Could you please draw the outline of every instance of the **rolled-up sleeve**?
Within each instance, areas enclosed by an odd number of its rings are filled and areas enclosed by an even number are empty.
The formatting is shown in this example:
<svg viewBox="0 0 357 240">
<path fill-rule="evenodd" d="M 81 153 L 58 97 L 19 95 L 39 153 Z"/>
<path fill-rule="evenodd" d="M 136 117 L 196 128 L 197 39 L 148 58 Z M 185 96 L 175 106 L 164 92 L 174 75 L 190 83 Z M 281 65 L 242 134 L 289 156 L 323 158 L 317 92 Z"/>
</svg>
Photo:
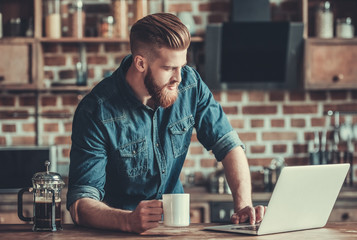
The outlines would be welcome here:
<svg viewBox="0 0 357 240">
<path fill-rule="evenodd" d="M 69 180 L 67 198 L 67 209 L 77 200 L 81 198 L 90 198 L 98 200 L 102 200 L 104 197 L 104 187 L 106 179 L 107 151 L 105 141 L 105 131 L 97 116 L 98 108 L 95 99 L 87 97 L 82 100 L 77 109 L 73 120 L 72 135 L 72 143 L 70 156 Z"/>
<path fill-rule="evenodd" d="M 236 131 L 234 131 L 231 125 L 220 104 L 214 99 L 213 95 L 205 83 L 201 79 L 199 75 L 195 72 L 196 76 L 195 77 L 197 80 L 197 90 L 196 94 L 197 98 L 197 110 L 195 118 L 195 126 L 197 133 L 197 137 L 203 146 L 208 150 L 212 150 L 217 160 L 219 161 L 223 160 L 226 155 L 235 147 L 240 146 L 244 149 L 246 148 L 243 143 L 240 139 Z"/>
</svg>

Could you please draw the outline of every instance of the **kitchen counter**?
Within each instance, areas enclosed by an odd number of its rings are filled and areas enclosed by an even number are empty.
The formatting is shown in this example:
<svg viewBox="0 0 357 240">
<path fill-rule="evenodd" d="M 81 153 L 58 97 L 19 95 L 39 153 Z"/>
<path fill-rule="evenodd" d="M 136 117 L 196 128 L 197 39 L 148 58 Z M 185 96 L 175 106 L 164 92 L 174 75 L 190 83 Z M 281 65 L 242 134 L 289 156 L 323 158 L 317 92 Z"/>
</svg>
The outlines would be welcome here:
<svg viewBox="0 0 357 240">
<path fill-rule="evenodd" d="M 87 240 L 96 239 L 119 239 L 123 238 L 132 239 L 200 239 L 231 239 L 235 238 L 240 239 L 248 239 L 252 240 L 259 239 L 267 240 L 272 239 L 276 240 L 297 239 L 332 239 L 336 240 L 341 239 L 357 239 L 357 222 L 351 223 L 328 223 L 324 228 L 300 231 L 261 236 L 256 236 L 208 231 L 204 231 L 203 227 L 215 224 L 192 224 L 188 227 L 177 228 L 167 227 L 161 225 L 157 228 L 148 231 L 141 235 L 130 233 L 92 229 L 80 227 L 73 225 L 64 225 L 64 230 L 56 232 L 31 232 L 31 225 L 0 225 L 0 239 L 13 240 L 23 239 L 24 240 L 30 240 L 34 239 L 39 240 L 43 239 L 66 240 L 70 240 L 74 239 L 79 240 L 83 239 Z"/>
</svg>

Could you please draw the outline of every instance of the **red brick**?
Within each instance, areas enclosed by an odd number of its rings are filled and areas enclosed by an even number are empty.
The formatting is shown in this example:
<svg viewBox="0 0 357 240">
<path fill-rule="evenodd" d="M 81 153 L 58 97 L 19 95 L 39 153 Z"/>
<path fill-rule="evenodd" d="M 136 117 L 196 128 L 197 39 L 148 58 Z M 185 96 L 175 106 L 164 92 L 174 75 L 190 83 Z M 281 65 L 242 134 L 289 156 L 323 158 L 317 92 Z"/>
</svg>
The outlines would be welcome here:
<svg viewBox="0 0 357 240">
<path fill-rule="evenodd" d="M 305 101 L 306 97 L 304 96 L 306 96 L 305 92 L 291 92 L 289 96 L 290 101 Z"/>
<path fill-rule="evenodd" d="M 327 95 L 325 91 L 311 91 L 310 94 L 310 99 L 316 101 L 320 101 L 325 100 L 327 99 Z"/>
<path fill-rule="evenodd" d="M 203 148 L 202 146 L 192 147 L 191 145 L 190 150 L 190 154 L 195 155 L 199 154 L 203 154 Z"/>
<path fill-rule="evenodd" d="M 0 97 L 0 106 L 15 106 L 15 97 L 11 96 L 2 96 L 4 97 Z"/>
<path fill-rule="evenodd" d="M 72 122 L 67 122 L 69 123 L 65 123 L 64 126 L 65 132 L 72 132 Z"/>
<path fill-rule="evenodd" d="M 11 120 L 20 119 L 26 119 L 30 116 L 29 115 L 28 111 L 22 110 L 20 111 L 0 111 L 0 119 L 13 119 Z"/>
<path fill-rule="evenodd" d="M 72 43 L 63 43 L 62 46 L 62 51 L 65 53 L 75 53 L 77 54 L 79 50 L 77 45 Z"/>
<path fill-rule="evenodd" d="M 201 159 L 200 162 L 200 167 L 205 168 L 211 168 L 215 167 L 217 161 L 215 160 L 217 159 Z"/>
<path fill-rule="evenodd" d="M 192 7 L 191 3 L 180 3 L 178 4 L 170 4 L 169 7 L 169 12 L 192 12 Z"/>
<path fill-rule="evenodd" d="M 284 128 L 285 126 L 285 120 L 283 119 L 272 119 L 271 122 L 271 127 L 275 127 Z"/>
<path fill-rule="evenodd" d="M 248 158 L 248 162 L 250 166 L 265 166 L 265 167 L 269 166 L 270 162 L 271 162 L 272 158 Z"/>
<path fill-rule="evenodd" d="M 216 101 L 219 102 L 221 101 L 221 92 L 219 91 L 212 91 L 213 96 Z"/>
<path fill-rule="evenodd" d="M 283 113 L 286 114 L 308 114 L 317 113 L 317 105 L 284 105 L 283 108 Z"/>
<path fill-rule="evenodd" d="M 1 146 L 5 146 L 6 144 L 6 138 L 5 137 L 1 137 L 0 135 L 0 144 Z"/>
<path fill-rule="evenodd" d="M 251 153 L 264 153 L 266 148 L 264 145 L 259 145 L 261 146 L 251 146 L 250 149 Z"/>
<path fill-rule="evenodd" d="M 62 98 L 62 104 L 65 106 L 77 106 L 80 100 L 79 101 L 78 95 L 63 95 Z"/>
<path fill-rule="evenodd" d="M 15 136 L 17 137 L 12 137 L 12 145 L 16 146 L 19 145 L 35 145 L 36 143 L 36 138 L 33 136 Z"/>
<path fill-rule="evenodd" d="M 324 127 L 325 125 L 325 118 L 311 118 L 311 126 L 314 127 Z"/>
<path fill-rule="evenodd" d="M 291 119 L 291 126 L 293 127 L 297 127 L 302 128 L 306 126 L 305 119 Z"/>
<path fill-rule="evenodd" d="M 223 14 L 210 14 L 208 17 L 208 23 L 221 23 L 227 20 L 227 17 L 223 16 Z"/>
<path fill-rule="evenodd" d="M 285 158 L 285 162 L 288 166 L 305 165 L 309 165 L 309 158 L 307 157 L 293 157 L 289 158 Z"/>
<path fill-rule="evenodd" d="M 62 79 L 71 79 L 75 78 L 75 71 L 73 70 L 63 70 L 59 71 L 59 78 Z"/>
<path fill-rule="evenodd" d="M 45 123 L 43 127 L 45 132 L 57 132 L 59 131 L 59 127 L 57 123 Z"/>
<path fill-rule="evenodd" d="M 284 101 L 284 96 L 285 96 L 284 92 L 280 91 L 275 91 L 270 93 L 269 94 L 269 100 L 272 101 Z"/>
<path fill-rule="evenodd" d="M 98 53 L 99 51 L 99 44 L 95 43 L 89 43 L 91 44 L 86 44 L 86 52 L 89 53 Z M 111 45 L 117 45 L 121 46 L 120 45 L 119 43 L 115 43 Z M 105 48 L 107 45 L 108 44 L 105 44 Z M 111 44 L 110 42 L 109 44 Z"/>
<path fill-rule="evenodd" d="M 54 75 L 53 71 L 49 70 L 51 71 L 44 71 L 44 78 L 47 79 L 53 80 L 54 79 Z"/>
<path fill-rule="evenodd" d="M 295 154 L 306 153 L 308 152 L 308 145 L 306 144 L 294 144 L 293 146 L 294 152 Z"/>
<path fill-rule="evenodd" d="M 68 148 L 63 148 L 62 151 L 62 157 L 67 158 L 71 157 L 70 156 L 70 149 Z"/>
<path fill-rule="evenodd" d="M 245 106 L 242 111 L 244 115 L 245 114 L 276 114 L 277 112 L 277 107 L 275 106 Z"/>
<path fill-rule="evenodd" d="M 344 104 L 328 104 L 324 105 L 324 112 L 326 112 L 330 110 L 334 111 L 345 112 L 353 112 L 357 111 L 357 103 L 346 103 Z"/>
<path fill-rule="evenodd" d="M 44 65 L 47 66 L 64 66 L 66 62 L 66 60 L 65 56 L 48 57 L 48 56 L 44 58 Z"/>
<path fill-rule="evenodd" d="M 225 114 L 230 115 L 230 114 L 234 115 L 238 114 L 238 108 L 235 106 L 226 107 L 222 106 L 223 110 L 225 113 Z"/>
<path fill-rule="evenodd" d="M 274 145 L 273 146 L 273 153 L 286 153 L 287 149 L 287 145 L 283 144 L 276 144 Z"/>
<path fill-rule="evenodd" d="M 344 91 L 342 90 L 340 91 L 332 91 L 330 92 L 330 96 L 331 100 L 345 100 L 347 99 L 348 91 Z"/>
<path fill-rule="evenodd" d="M 26 123 L 22 124 L 22 130 L 25 132 L 35 132 L 36 130 L 36 124 L 34 123 Z"/>
<path fill-rule="evenodd" d="M 69 136 L 57 136 L 56 138 L 55 136 L 54 143 L 56 144 L 60 144 L 58 145 L 65 144 L 70 145 L 71 143 L 71 137 Z"/>
<path fill-rule="evenodd" d="M 35 106 L 36 104 L 36 97 L 34 96 L 23 96 L 19 98 L 19 102 L 20 106 Z"/>
<path fill-rule="evenodd" d="M 61 109 L 59 110 L 47 110 L 42 112 L 43 118 L 51 118 L 49 119 L 58 118 L 65 118 L 72 117 L 72 113 L 69 113 L 71 112 L 65 109 Z"/>
<path fill-rule="evenodd" d="M 3 124 L 2 127 L 2 131 L 5 132 L 16 132 L 16 125 L 14 124 Z"/>
<path fill-rule="evenodd" d="M 228 92 L 227 93 L 227 100 L 230 101 L 242 101 L 242 92 L 236 91 L 230 91 Z"/>
<path fill-rule="evenodd" d="M 185 168 L 191 168 L 195 166 L 195 161 L 190 159 L 186 159 L 183 166 Z"/>
<path fill-rule="evenodd" d="M 59 50 L 59 45 L 57 44 L 47 43 L 43 43 L 42 45 L 44 53 L 57 53 Z"/>
<path fill-rule="evenodd" d="M 108 43 L 107 45 L 106 43 L 104 47 L 105 51 L 106 52 L 112 52 L 117 53 L 121 51 L 121 47 L 119 43 Z"/>
<path fill-rule="evenodd" d="M 199 4 L 199 12 L 225 12 L 225 13 L 230 11 L 230 5 L 229 3 L 221 2 L 213 2 L 209 3 L 203 3 Z"/>
<path fill-rule="evenodd" d="M 230 122 L 233 128 L 244 128 L 244 120 L 240 119 L 233 119 L 231 120 L 230 121 Z"/>
<path fill-rule="evenodd" d="M 264 141 L 269 140 L 275 141 L 273 140 L 296 140 L 297 138 L 297 134 L 294 132 L 266 132 L 262 134 L 262 138 Z"/>
<path fill-rule="evenodd" d="M 257 141 L 256 140 L 257 137 L 255 132 L 251 132 L 241 133 L 238 132 L 238 134 L 240 138 L 243 142 L 253 141 Z"/>
<path fill-rule="evenodd" d="M 248 93 L 248 97 L 250 102 L 263 102 L 265 99 L 265 92 L 261 91 L 253 91 Z"/>
<path fill-rule="evenodd" d="M 260 119 L 252 119 L 251 122 L 251 127 L 254 128 L 264 127 L 264 120 Z"/>
<path fill-rule="evenodd" d="M 57 102 L 57 97 L 53 96 L 43 96 L 41 99 L 41 105 L 44 106 L 56 106 Z"/>
<path fill-rule="evenodd" d="M 107 57 L 101 56 L 91 56 L 87 58 L 88 65 L 89 64 L 107 64 L 108 60 L 107 62 Z"/>
</svg>

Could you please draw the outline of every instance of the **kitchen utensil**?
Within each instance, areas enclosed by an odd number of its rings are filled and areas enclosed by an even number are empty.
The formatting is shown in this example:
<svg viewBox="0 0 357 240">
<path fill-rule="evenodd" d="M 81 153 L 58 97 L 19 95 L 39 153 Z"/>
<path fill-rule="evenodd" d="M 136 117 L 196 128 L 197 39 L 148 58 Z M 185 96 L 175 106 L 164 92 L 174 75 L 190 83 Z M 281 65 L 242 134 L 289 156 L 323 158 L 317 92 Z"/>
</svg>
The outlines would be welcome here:
<svg viewBox="0 0 357 240">
<path fill-rule="evenodd" d="M 320 132 L 316 131 L 314 133 L 314 139 L 313 144 L 311 141 L 310 144 L 310 164 L 312 165 L 316 165 L 320 164 L 320 154 L 319 149 L 320 151 L 320 144 L 319 133 Z"/>
<path fill-rule="evenodd" d="M 356 140 L 357 140 L 357 124 L 356 122 L 353 126 L 353 130 L 352 128 L 353 134 L 353 139 Z"/>
<path fill-rule="evenodd" d="M 334 114 L 335 117 L 335 123 L 333 135 L 333 143 L 331 155 L 331 163 L 340 163 L 340 153 L 338 147 L 340 140 L 339 133 L 340 129 L 339 118 L 339 112 L 337 112 L 333 113 L 331 110 L 332 113 L 331 114 Z M 329 114 L 330 116 L 330 111 L 329 110 Z"/>
<path fill-rule="evenodd" d="M 18 196 L 18 216 L 21 220 L 26 221 L 34 221 L 33 231 L 56 231 L 62 229 L 61 222 L 61 190 L 64 185 L 64 183 L 61 177 L 58 173 L 49 172 L 49 168 L 50 162 L 46 160 L 45 164 L 46 168 L 46 172 L 41 172 L 34 174 L 32 180 L 33 188 L 24 188 L 19 191 Z M 24 192 L 33 192 L 34 198 L 33 197 L 34 212 L 33 210 L 34 216 L 32 217 L 24 217 L 22 209 L 23 209 L 23 200 L 22 200 Z"/>
<path fill-rule="evenodd" d="M 328 162 L 328 153 L 326 149 L 327 141 L 327 131 L 326 129 L 322 131 L 321 141 L 320 152 L 320 164 L 327 164 Z"/>
</svg>

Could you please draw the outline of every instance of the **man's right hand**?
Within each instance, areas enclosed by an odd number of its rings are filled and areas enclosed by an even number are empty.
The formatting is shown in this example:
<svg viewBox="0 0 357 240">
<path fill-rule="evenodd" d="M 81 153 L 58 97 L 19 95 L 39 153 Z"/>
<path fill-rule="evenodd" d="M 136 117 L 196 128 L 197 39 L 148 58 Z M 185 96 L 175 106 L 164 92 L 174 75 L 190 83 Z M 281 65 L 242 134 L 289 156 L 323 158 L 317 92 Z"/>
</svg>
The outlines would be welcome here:
<svg viewBox="0 0 357 240">
<path fill-rule="evenodd" d="M 162 201 L 158 200 L 148 200 L 146 201 L 141 201 L 133 212 L 129 214 L 128 219 L 128 230 L 131 232 L 141 233 L 146 231 L 152 228 L 158 227 L 159 223 L 162 219 L 163 210 L 163 206 Z"/>
</svg>

